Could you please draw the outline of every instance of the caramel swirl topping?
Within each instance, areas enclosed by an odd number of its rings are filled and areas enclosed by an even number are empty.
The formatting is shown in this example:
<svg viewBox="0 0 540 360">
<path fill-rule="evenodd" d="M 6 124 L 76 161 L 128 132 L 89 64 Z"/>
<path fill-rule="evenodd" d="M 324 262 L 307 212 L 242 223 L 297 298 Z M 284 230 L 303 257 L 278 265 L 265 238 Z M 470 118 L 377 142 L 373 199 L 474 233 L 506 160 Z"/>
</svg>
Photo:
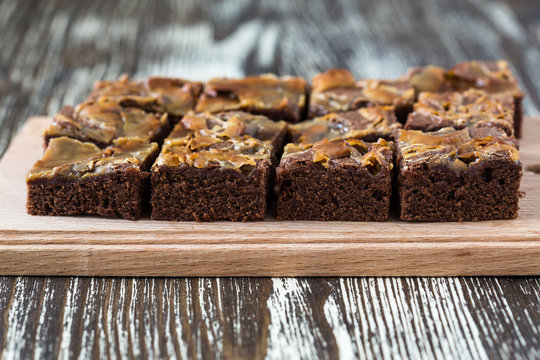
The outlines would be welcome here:
<svg viewBox="0 0 540 360">
<path fill-rule="evenodd" d="M 104 149 L 98 148 L 95 144 L 84 142 L 67 137 L 58 137 L 51 140 L 41 160 L 37 161 L 27 175 L 27 181 L 35 180 L 40 178 L 57 176 L 79 178 L 83 179 L 90 176 L 95 176 L 120 169 L 125 170 L 139 171 L 142 164 L 158 150 L 158 144 L 150 143 L 142 139 L 132 138 L 121 138 L 114 140 L 114 144 Z"/>
<path fill-rule="evenodd" d="M 478 89 L 471 89 L 464 92 L 433 93 L 427 92 L 421 93 L 418 101 L 414 106 L 414 112 L 410 114 L 405 129 L 417 129 L 427 131 L 434 131 L 446 127 L 452 127 L 459 129 L 466 127 L 496 127 L 506 132 L 509 136 L 513 134 L 514 100 L 510 93 L 490 94 Z"/>
<path fill-rule="evenodd" d="M 211 79 L 206 85 L 203 93 L 200 98 L 196 107 L 196 112 L 215 112 L 231 110 L 262 109 L 275 109 L 302 108 L 305 104 L 306 83 L 304 79 L 297 77 L 280 77 L 270 74 L 267 74 L 256 77 L 247 77 L 243 79 L 235 79 L 221 78 Z"/>
<path fill-rule="evenodd" d="M 262 141 L 246 136 L 238 138 L 226 139 L 222 139 L 211 136 L 197 136 L 199 137 L 170 139 L 163 147 L 161 152 L 153 167 L 153 171 L 159 171 L 160 166 L 178 167 L 184 165 L 199 168 L 220 167 L 226 169 L 231 169 L 239 171 L 247 175 L 256 166 L 258 161 L 265 161 L 270 163 L 272 151 L 272 147 L 270 143 L 266 141 Z"/>
<path fill-rule="evenodd" d="M 365 167 L 374 176 L 380 172 L 384 164 L 391 168 L 391 164 L 393 144 L 394 143 L 381 139 L 376 143 L 368 143 L 361 140 L 354 139 L 342 140 L 344 139 L 330 140 L 324 139 L 314 144 L 297 144 L 291 143 L 286 145 L 284 151 L 280 166 L 282 167 L 290 163 L 301 161 L 312 161 L 318 163 L 327 168 L 338 164 L 345 165 L 359 164 Z"/>
<path fill-rule="evenodd" d="M 382 80 L 370 79 L 354 81 L 351 73 L 343 69 L 332 69 L 314 77 L 312 81 L 313 85 L 310 104 L 310 116 L 320 116 L 332 112 L 342 112 L 354 110 L 367 106 L 386 105 L 400 106 L 401 105 L 412 105 L 415 94 L 413 86 L 407 78 L 395 80 Z"/>
<path fill-rule="evenodd" d="M 483 137 L 480 131 L 475 137 L 471 137 L 471 129 L 456 130 L 452 128 L 444 128 L 436 132 L 424 132 L 416 130 L 399 130 L 398 143 L 399 155 L 402 159 L 401 166 L 406 167 L 415 163 L 426 162 L 430 165 L 444 165 L 456 171 L 463 171 L 483 160 L 497 158 L 506 159 L 513 162 L 519 162 L 519 154 L 511 137 L 488 135 L 486 131 Z"/>
<path fill-rule="evenodd" d="M 380 138 L 392 139 L 394 132 L 402 126 L 396 120 L 393 106 L 379 106 L 362 108 L 356 111 L 337 113 L 332 113 L 301 123 L 293 125 L 289 127 L 294 142 L 305 143 L 314 143 L 323 139 L 360 139 L 370 141 L 375 141 Z"/>
<path fill-rule="evenodd" d="M 183 115 L 194 108 L 196 100 L 202 88 L 201 82 L 194 82 L 176 78 L 156 77 L 150 77 L 142 81 L 136 81 L 129 79 L 128 75 L 124 75 L 117 80 L 112 80 L 99 81 L 94 84 L 94 88 L 89 98 L 91 100 L 105 99 L 115 101 L 125 106 L 134 106 L 145 110 L 163 113 L 165 112 L 175 116 L 179 116 Z"/>
<path fill-rule="evenodd" d="M 45 130 L 45 136 L 51 137 L 68 136 L 76 138 L 84 141 L 92 141 L 104 146 L 112 143 L 113 140 L 120 137 L 137 137 L 152 140 L 161 131 L 162 127 L 167 126 L 167 115 L 156 115 L 152 113 L 148 113 L 138 108 L 121 106 L 118 102 L 103 99 L 96 101 L 88 101 L 78 105 L 74 108 L 70 106 L 66 106 L 55 116 L 51 125 Z"/>
</svg>

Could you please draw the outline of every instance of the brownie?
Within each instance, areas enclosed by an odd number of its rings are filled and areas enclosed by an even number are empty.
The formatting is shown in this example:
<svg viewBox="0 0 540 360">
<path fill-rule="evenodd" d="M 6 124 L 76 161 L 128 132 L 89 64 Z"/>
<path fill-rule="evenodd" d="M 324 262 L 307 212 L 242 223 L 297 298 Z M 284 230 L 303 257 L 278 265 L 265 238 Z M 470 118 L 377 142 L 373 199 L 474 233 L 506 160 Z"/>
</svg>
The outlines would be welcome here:
<svg viewBox="0 0 540 360">
<path fill-rule="evenodd" d="M 122 137 L 135 137 L 143 140 L 160 142 L 167 134 L 170 129 L 166 114 L 161 115 L 147 112 L 139 108 L 122 106 L 118 102 L 103 99 L 95 101 L 88 101 L 74 107 L 70 106 L 64 106 L 59 113 L 55 115 L 51 124 L 45 131 L 44 136 L 46 146 L 51 138 L 66 136 L 86 142 L 92 142 L 101 147 L 111 145 L 115 139 Z"/>
<path fill-rule="evenodd" d="M 417 96 L 424 91 L 434 92 L 465 91 L 472 88 L 479 89 L 491 94 L 496 94 L 507 93 L 513 96 L 514 102 L 513 110 L 514 112 L 514 132 L 516 137 L 521 137 L 521 130 L 523 114 L 522 111 L 522 101 L 524 97 L 524 93 L 520 90 L 518 82 L 506 61 L 481 61 L 474 60 L 462 62 L 447 70 L 436 66 L 427 66 L 410 69 L 404 79 L 410 81 L 415 88 Z"/>
<path fill-rule="evenodd" d="M 202 113 L 189 112 L 174 128 L 167 139 L 176 139 L 184 137 L 205 136 L 216 136 L 225 139 L 243 137 L 248 136 L 263 141 L 267 141 L 271 143 L 273 151 L 278 151 L 282 148 L 287 132 L 287 123 L 283 121 L 274 121 L 262 115 L 256 115 L 240 111 L 229 111 L 212 114 L 208 112 Z"/>
<path fill-rule="evenodd" d="M 241 79 L 215 78 L 206 83 L 203 92 L 199 98 L 196 108 L 196 112 L 216 112 L 238 110 L 264 115 L 274 120 L 282 120 L 293 123 L 299 122 L 304 115 L 306 103 L 307 83 L 303 78 L 286 76 L 287 77 L 279 77 L 269 74 L 253 77 L 248 77 Z"/>
<path fill-rule="evenodd" d="M 522 110 L 522 101 L 524 97 L 524 93 L 520 90 L 518 82 L 506 61 L 498 60 L 500 61 L 466 61 L 458 64 L 448 70 L 448 76 L 453 85 L 456 90 L 463 90 L 469 88 L 474 88 L 481 89 L 490 93 L 510 93 L 514 98 L 514 121 L 515 133 L 518 138 L 521 137 L 521 128 L 523 115 Z"/>
<path fill-rule="evenodd" d="M 27 175 L 27 212 L 33 215 L 77 215 L 86 214 L 133 219 L 139 218 L 145 209 L 148 200 L 149 184 L 149 169 L 159 150 L 158 145 L 134 138 L 118 138 L 110 146 L 102 150 L 92 143 L 84 142 L 67 137 L 58 137 L 51 140 L 41 160 L 37 161 Z"/>
<path fill-rule="evenodd" d="M 356 81 L 351 73 L 344 69 L 332 69 L 317 75 L 312 79 L 310 101 L 308 112 L 308 118 L 312 118 L 325 115 L 334 112 L 343 112 L 355 110 L 364 107 L 383 105 L 387 105 L 394 106 L 396 115 L 399 121 L 404 123 L 408 114 L 412 109 L 414 101 L 414 89 L 409 80 L 406 78 L 395 80 L 383 80 L 369 79 Z"/>
<path fill-rule="evenodd" d="M 453 90 L 451 85 L 447 78 L 447 70 L 441 67 L 432 65 L 426 65 L 428 66 L 410 68 L 404 78 L 410 81 L 415 90 L 416 97 L 418 97 L 421 92 L 447 92 Z"/>
<path fill-rule="evenodd" d="M 198 136 L 196 137 L 170 138 L 166 140 L 161 152 L 152 169 L 151 177 L 152 189 L 151 193 L 152 219 L 162 220 L 201 221 L 215 221 L 219 220 L 242 221 L 263 220 L 266 214 L 269 179 L 271 171 L 272 145 L 267 141 L 261 141 L 247 136 L 235 138 L 221 138 L 217 136 Z"/>
<path fill-rule="evenodd" d="M 402 125 L 398 123 L 392 106 L 377 106 L 362 108 L 358 110 L 339 113 L 332 113 L 296 124 L 289 126 L 289 130 L 291 142 L 297 143 L 312 144 L 323 139 L 333 140 L 334 139 L 358 139 L 370 142 L 376 142 L 379 138 L 383 138 L 387 140 L 393 140 L 398 128 Z"/>
<path fill-rule="evenodd" d="M 447 127 L 452 127 L 456 129 L 483 127 L 495 127 L 501 129 L 508 135 L 513 135 L 514 131 L 514 101 L 512 95 L 508 93 L 492 94 L 487 93 L 482 90 L 470 89 L 463 92 L 445 92 L 441 93 L 427 92 L 420 93 L 418 101 L 414 106 L 414 110 L 409 116 L 404 128 L 410 130 L 435 131 Z"/>
<path fill-rule="evenodd" d="M 149 77 L 141 81 L 130 80 L 127 75 L 123 75 L 117 80 L 106 80 L 96 82 L 92 91 L 88 98 L 90 100 L 106 99 L 116 101 L 124 106 L 137 107 L 150 112 L 167 113 L 170 122 L 175 123 L 185 114 L 189 111 L 194 109 L 198 97 L 202 88 L 202 83 L 178 78 L 160 77 Z"/>
<path fill-rule="evenodd" d="M 514 138 L 495 128 L 467 128 L 459 130 L 451 128 L 444 128 L 436 132 L 424 132 L 417 130 L 399 130 L 397 145 L 398 189 L 401 219 L 411 221 L 471 221 L 517 218 L 520 181 L 522 174 L 522 167 Z"/>
<path fill-rule="evenodd" d="M 391 192 L 393 144 L 381 139 L 375 143 L 369 143 L 354 139 L 345 139 L 328 140 L 324 139 L 314 144 L 289 144 L 285 147 L 283 156 L 277 169 L 276 182 L 276 189 L 278 193 L 277 218 L 281 220 L 326 220 L 349 221 L 384 221 L 388 219 Z"/>
</svg>

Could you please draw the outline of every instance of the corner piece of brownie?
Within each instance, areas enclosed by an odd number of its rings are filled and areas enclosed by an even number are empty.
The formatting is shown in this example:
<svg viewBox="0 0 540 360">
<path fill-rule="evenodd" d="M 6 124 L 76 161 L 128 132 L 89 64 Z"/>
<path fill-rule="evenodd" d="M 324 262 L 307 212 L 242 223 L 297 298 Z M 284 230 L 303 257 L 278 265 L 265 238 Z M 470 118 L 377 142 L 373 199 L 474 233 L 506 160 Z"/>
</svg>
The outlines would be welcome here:
<svg viewBox="0 0 540 360">
<path fill-rule="evenodd" d="M 74 107 L 70 106 L 64 106 L 59 113 L 55 115 L 51 124 L 44 132 L 45 146 L 53 138 L 67 136 L 85 142 L 92 142 L 101 147 L 111 145 L 115 139 L 122 137 L 130 137 L 139 138 L 150 142 L 154 141 L 161 142 L 170 129 L 167 118 L 167 114 L 148 113 L 141 109 L 134 107 L 125 107 L 114 101 L 102 99 L 95 101 L 88 101 Z"/>
<path fill-rule="evenodd" d="M 348 70 L 342 69 L 332 69 L 317 75 L 312 79 L 310 101 L 308 112 L 308 118 L 318 117 L 334 112 L 343 112 L 355 110 L 364 107 L 383 105 L 387 105 L 394 106 L 396 115 L 399 121 L 404 123 L 409 112 L 411 111 L 415 96 L 415 92 L 413 87 L 408 78 L 393 80 L 386 80 L 368 79 L 356 81 L 353 76 Z"/>
<path fill-rule="evenodd" d="M 418 101 L 414 106 L 414 110 L 409 116 L 404 128 L 408 130 L 436 131 L 446 127 L 452 127 L 456 129 L 484 127 L 495 127 L 500 129 L 510 136 L 514 134 L 514 103 L 512 95 L 508 93 L 492 94 L 487 93 L 482 90 L 470 89 L 463 92 L 448 92 L 442 93 L 424 92 L 420 94 Z"/>
<path fill-rule="evenodd" d="M 196 112 L 216 112 L 238 110 L 264 115 L 274 120 L 283 120 L 293 123 L 299 122 L 302 118 L 305 110 L 306 102 L 307 84 L 304 78 L 290 76 L 280 77 L 270 74 L 240 79 L 218 78 L 212 79 L 206 83 L 196 107 Z"/>
<path fill-rule="evenodd" d="M 324 140 L 313 144 L 288 144 L 285 148 L 279 167 L 277 168 L 276 187 L 278 194 L 277 219 L 282 220 L 326 220 L 349 221 L 384 221 L 388 219 L 390 199 L 392 187 L 393 144 L 382 139 L 375 143 L 367 143 L 360 140 Z"/>
<path fill-rule="evenodd" d="M 401 128 L 401 124 L 397 122 L 393 106 L 376 106 L 362 108 L 358 110 L 339 113 L 332 113 L 296 124 L 289 126 L 289 130 L 291 142 L 296 143 L 312 144 L 324 139 L 332 140 L 335 139 L 357 139 L 369 142 L 375 142 L 380 138 L 392 141 L 397 133 L 397 129 Z"/>
<path fill-rule="evenodd" d="M 140 217 L 146 206 L 149 187 L 148 170 L 159 150 L 157 143 L 149 143 L 140 139 L 126 138 L 115 139 L 113 145 L 102 150 L 92 143 L 85 143 L 66 137 L 58 137 L 51 140 L 41 160 L 37 161 L 26 177 L 28 194 L 27 201 L 27 212 L 33 215 L 80 215 L 85 214 L 136 219 Z"/>
<path fill-rule="evenodd" d="M 411 221 L 471 221 L 505 219 L 517 218 L 520 181 L 522 174 L 522 165 L 520 161 L 515 138 L 509 137 L 502 131 L 491 128 L 467 128 L 460 130 L 444 128 L 436 132 L 424 132 L 416 130 L 400 130 L 397 142 L 398 189 L 401 219 Z"/>
<path fill-rule="evenodd" d="M 127 75 L 123 75 L 117 80 L 109 80 L 99 81 L 94 84 L 93 90 L 89 96 L 89 100 L 107 99 L 115 101 L 124 106 L 137 107 L 150 112 L 165 113 L 169 114 L 169 121 L 174 123 L 189 111 L 195 108 L 196 101 L 202 89 L 202 83 L 178 78 L 160 77 L 149 77 L 141 81 L 130 80 Z"/>
<path fill-rule="evenodd" d="M 269 141 L 261 141 L 247 136 L 235 138 L 223 138 L 211 136 L 172 138 L 167 139 L 158 158 L 152 168 L 151 181 L 152 185 L 151 198 L 152 212 L 151 217 L 156 220 L 207 221 L 227 220 L 240 221 L 263 220 L 266 212 L 269 177 L 271 172 L 272 146 Z"/>
</svg>

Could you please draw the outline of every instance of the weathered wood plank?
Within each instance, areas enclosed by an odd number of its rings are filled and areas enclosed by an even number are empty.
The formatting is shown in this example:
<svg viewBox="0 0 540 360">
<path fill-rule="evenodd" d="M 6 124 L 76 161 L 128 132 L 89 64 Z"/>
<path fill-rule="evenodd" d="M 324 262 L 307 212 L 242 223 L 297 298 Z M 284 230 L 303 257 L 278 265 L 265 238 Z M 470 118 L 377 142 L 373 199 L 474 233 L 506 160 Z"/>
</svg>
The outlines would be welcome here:
<svg viewBox="0 0 540 360">
<path fill-rule="evenodd" d="M 514 278 L 322 278 L 318 279 L 292 278 L 259 279 L 217 278 L 182 279 L 162 278 L 115 279 L 105 278 L 53 278 L 40 285 L 40 278 L 2 278 L 2 282 L 15 280 L 10 319 L 20 326 L 9 327 L 2 358 L 52 357 L 58 354 L 62 357 L 102 358 L 121 357 L 198 358 L 214 354 L 219 358 L 257 359 L 264 358 L 369 358 L 497 358 L 535 358 L 540 356 L 538 303 L 540 296 L 538 279 Z M 61 307 L 64 313 L 48 317 L 42 313 L 51 313 Z"/>
</svg>

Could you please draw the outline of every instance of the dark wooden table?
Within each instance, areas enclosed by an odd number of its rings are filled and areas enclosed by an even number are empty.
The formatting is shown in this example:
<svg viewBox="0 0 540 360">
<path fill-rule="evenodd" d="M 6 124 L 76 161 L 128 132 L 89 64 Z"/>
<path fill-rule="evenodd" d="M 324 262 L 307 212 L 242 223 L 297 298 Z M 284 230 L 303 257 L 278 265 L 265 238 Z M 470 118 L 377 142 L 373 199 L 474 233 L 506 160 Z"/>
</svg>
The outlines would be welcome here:
<svg viewBox="0 0 540 360">
<path fill-rule="evenodd" d="M 236 358 L 391 358 L 540 358 L 540 278 L 167 278 L 78 278 L 0 277 L 0 358 L 100 357 L 159 358 L 175 357 Z M 412 65 L 434 63 L 446 66 L 467 58 L 506 59 L 513 65 L 528 95 L 524 108 L 528 114 L 537 114 L 540 107 L 540 9 L 534 0 L 505 2 L 481 0 L 459 1 L 304 1 L 178 1 L 31 1 L 5 0 L 0 2 L 0 154 L 4 152 L 14 134 L 29 116 L 55 113 L 62 104 L 79 102 L 95 80 L 127 73 L 140 77 L 151 74 L 177 75 L 195 79 L 220 75 L 237 76 L 267 72 L 311 76 L 318 71 L 337 66 L 349 68 L 360 77 L 397 77 Z"/>
</svg>

